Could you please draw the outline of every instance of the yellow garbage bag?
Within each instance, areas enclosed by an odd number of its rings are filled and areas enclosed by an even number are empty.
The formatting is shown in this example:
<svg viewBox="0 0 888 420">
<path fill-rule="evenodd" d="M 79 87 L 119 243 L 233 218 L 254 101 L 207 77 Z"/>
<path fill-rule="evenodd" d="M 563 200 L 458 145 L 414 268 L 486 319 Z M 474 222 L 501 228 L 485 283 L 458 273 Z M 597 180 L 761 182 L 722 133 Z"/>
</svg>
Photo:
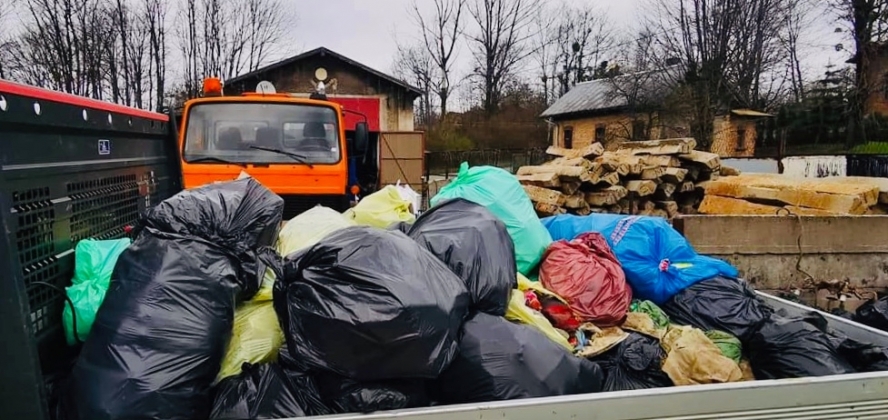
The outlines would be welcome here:
<svg viewBox="0 0 888 420">
<path fill-rule="evenodd" d="M 662 369 L 672 380 L 676 386 L 687 385 L 737 382 L 743 380 L 743 374 L 737 363 L 723 355 L 720 350 L 705 334 L 702 330 L 687 326 L 670 326 L 661 341 L 661 345 L 668 354 Z"/>
<path fill-rule="evenodd" d="M 554 293 L 545 288 L 541 283 L 532 281 L 520 273 L 518 273 L 517 278 L 518 288 L 523 292 L 530 290 L 534 291 L 540 294 L 552 297 L 560 301 L 565 304 L 569 304 L 566 300 Z"/>
<path fill-rule="evenodd" d="M 217 382 L 227 377 L 240 374 L 243 363 L 247 362 L 253 364 L 267 363 L 275 361 L 279 350 L 285 344 L 285 336 L 279 324 L 272 300 L 272 290 L 275 279 L 274 273 L 268 269 L 259 291 L 252 300 L 243 303 L 236 308 L 233 327 L 232 335 L 227 346 L 219 374 L 216 378 Z"/>
<path fill-rule="evenodd" d="M 256 364 L 274 361 L 280 348 L 284 345 L 285 339 L 272 304 L 273 296 L 273 286 L 276 279 L 271 269 L 266 271 L 261 288 L 251 300 L 242 304 L 236 309 L 232 335 L 229 341 L 217 381 L 229 376 L 240 374 L 242 364 L 246 362 Z M 355 225 L 341 214 L 327 207 L 317 206 L 295 217 L 286 223 L 279 234 L 277 245 L 278 253 L 285 256 L 314 245 L 326 236 L 336 230 Z"/>
<path fill-rule="evenodd" d="M 283 257 L 314 245 L 326 236 L 337 230 L 355 225 L 355 223 L 331 208 L 320 206 L 316 206 L 289 220 L 280 231 L 277 250 Z"/>
<path fill-rule="evenodd" d="M 397 187 L 389 185 L 380 190 L 361 199 L 356 206 L 343 213 L 348 219 L 353 220 L 356 224 L 376 227 L 384 229 L 397 222 L 405 222 L 412 223 L 416 220 L 411 208 L 412 203 L 402 197 Z"/>
<path fill-rule="evenodd" d="M 544 315 L 526 306 L 524 293 L 520 290 L 514 289 L 511 294 L 505 317 L 507 320 L 530 326 L 537 330 L 555 343 L 563 347 L 568 351 L 573 351 L 573 348 L 565 337 L 555 329 Z"/>
</svg>

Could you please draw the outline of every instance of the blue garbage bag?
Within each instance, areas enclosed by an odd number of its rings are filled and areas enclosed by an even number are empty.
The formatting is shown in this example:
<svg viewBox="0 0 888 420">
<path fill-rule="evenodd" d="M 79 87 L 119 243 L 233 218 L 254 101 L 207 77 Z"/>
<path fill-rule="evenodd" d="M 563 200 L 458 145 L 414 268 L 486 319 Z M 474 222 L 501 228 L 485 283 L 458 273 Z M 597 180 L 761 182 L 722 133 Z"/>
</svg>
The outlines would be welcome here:
<svg viewBox="0 0 888 420">
<path fill-rule="evenodd" d="M 682 235 L 672 228 L 667 220 L 656 217 L 613 215 L 591 215 L 587 216 L 557 216 L 544 219 L 543 224 L 555 239 L 573 239 L 576 235 L 587 232 L 598 232 L 605 236 L 611 248 L 622 266 L 636 299 L 649 300 L 661 306 L 673 296 L 695 283 L 719 276 L 737 277 L 739 273 L 736 268 L 722 260 L 698 254 Z"/>
<path fill-rule="evenodd" d="M 552 240 L 547 230 L 541 223 L 527 194 L 514 175 L 500 168 L 491 166 L 480 166 L 469 168 L 468 162 L 463 162 L 455 179 L 443 188 L 430 201 L 432 207 L 451 199 L 462 198 L 485 207 L 504 224 L 514 243 L 517 270 L 524 275 L 531 273 L 538 265 L 547 247 L 551 244 Z"/>
<path fill-rule="evenodd" d="M 607 227 L 629 216 L 616 214 L 595 214 L 587 216 L 580 216 L 567 214 L 548 217 L 540 220 L 549 233 L 554 241 L 564 240 L 569 241 L 584 233 L 591 232 L 602 233 Z"/>
</svg>

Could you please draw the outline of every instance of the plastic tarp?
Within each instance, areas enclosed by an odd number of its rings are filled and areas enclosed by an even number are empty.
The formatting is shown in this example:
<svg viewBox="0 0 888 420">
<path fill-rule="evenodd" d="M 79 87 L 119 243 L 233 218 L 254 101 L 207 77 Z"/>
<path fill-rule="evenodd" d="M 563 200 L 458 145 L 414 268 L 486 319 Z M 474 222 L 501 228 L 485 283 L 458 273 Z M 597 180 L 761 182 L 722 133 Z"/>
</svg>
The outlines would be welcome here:
<svg viewBox="0 0 888 420">
<path fill-rule="evenodd" d="M 425 380 L 393 380 L 378 382 L 362 383 L 332 374 L 319 374 L 317 378 L 318 387 L 325 404 L 333 409 L 337 413 L 364 413 L 430 406 Z"/>
<path fill-rule="evenodd" d="M 66 293 L 75 308 L 73 314 L 71 305 L 65 304 L 63 312 L 63 320 L 66 339 L 69 346 L 85 340 L 89 334 L 97 312 L 108 289 L 113 270 L 119 256 L 132 242 L 128 237 L 115 240 L 101 240 L 85 239 L 78 242 L 75 248 L 75 273 L 72 281 L 72 285 L 66 288 Z M 76 322 L 76 338 L 74 326 Z"/>
<path fill-rule="evenodd" d="M 500 317 L 477 312 L 465 325 L 459 355 L 435 382 L 435 393 L 442 404 L 483 402 L 589 393 L 601 391 L 602 370 L 594 363 L 577 357 L 542 336 L 535 330 L 522 325 L 513 324 Z"/>
<path fill-rule="evenodd" d="M 870 301 L 866 302 L 857 309 L 852 319 L 856 322 L 884 331 L 888 332 L 888 295 L 878 300 Z"/>
<path fill-rule="evenodd" d="M 307 395 L 314 389 L 304 387 L 300 384 L 291 382 L 290 378 L 278 364 L 251 365 L 246 363 L 241 374 L 224 379 L 215 388 L 215 395 L 210 420 L 239 420 L 292 418 L 324 413 L 312 413 L 309 407 L 318 405 L 319 397 L 315 395 Z"/>
<path fill-rule="evenodd" d="M 346 218 L 359 225 L 370 226 L 384 229 L 396 222 L 407 222 L 411 223 L 415 220 L 415 216 L 411 209 L 412 202 L 403 198 L 397 186 L 389 185 L 363 198 L 353 207 L 347 210 L 343 214 Z"/>
<path fill-rule="evenodd" d="M 589 360 L 599 363 L 605 375 L 604 392 L 656 388 L 674 386 L 668 375 L 664 373 L 661 367 L 666 355 L 657 339 L 639 333 L 629 332 L 629 336 L 607 351 Z"/>
<path fill-rule="evenodd" d="M 443 188 L 429 201 L 433 207 L 449 199 L 462 198 L 486 207 L 505 224 L 514 242 L 518 272 L 527 275 L 538 265 L 543 253 L 552 241 L 551 237 L 537 216 L 532 203 L 523 188 L 512 174 L 500 168 L 488 166 L 482 166 L 470 168 L 467 162 L 463 162 L 455 179 Z"/>
<path fill-rule="evenodd" d="M 327 371 L 364 382 L 392 379 L 436 378 L 456 356 L 460 328 L 468 313 L 471 298 L 463 282 L 441 261 L 403 233 L 366 227 L 353 227 L 335 231 L 313 246 L 286 258 L 283 279 L 275 284 L 274 304 L 287 338 L 287 348 L 292 358 L 312 370 Z"/>
<path fill-rule="evenodd" d="M 749 352 L 750 362 L 756 378 L 760 380 L 810 377 L 847 374 L 856 372 L 853 366 L 838 353 L 837 348 L 828 334 L 821 330 L 807 318 L 799 317 L 788 317 L 774 314 L 755 332 L 746 348 Z"/>
<path fill-rule="evenodd" d="M 626 316 L 632 299 L 632 294 L 620 264 L 610 249 L 605 239 L 599 233 L 585 233 L 570 241 L 557 241 L 550 246 L 544 255 L 540 270 L 540 282 L 547 288 L 567 300 L 570 307 L 580 321 L 593 323 L 602 327 L 620 325 Z"/>
<path fill-rule="evenodd" d="M 721 351 L 701 330 L 687 326 L 674 326 L 669 328 L 661 341 L 663 347 L 667 353 L 667 357 L 663 365 L 662 370 L 667 373 L 676 386 L 687 385 L 738 382 L 743 376 L 737 362 L 724 356 Z"/>
<path fill-rule="evenodd" d="M 739 338 L 741 342 L 746 343 L 758 329 L 770 316 L 773 310 L 759 298 L 746 282 L 738 279 L 722 277 L 717 277 L 696 284 L 676 295 L 668 302 L 661 307 L 670 317 L 675 324 L 688 325 L 704 330 L 720 330 Z"/>
<path fill-rule="evenodd" d="M 621 264 L 635 297 L 641 300 L 650 300 L 659 306 L 677 293 L 698 282 L 721 275 L 735 278 L 739 273 L 733 266 L 721 260 L 698 254 L 682 235 L 677 232 L 666 220 L 658 217 L 601 215 L 589 215 L 579 219 L 557 216 L 553 219 L 546 220 L 549 231 L 557 234 L 595 232 L 605 236 L 612 250 Z M 579 231 L 584 226 L 590 230 Z"/>
<path fill-rule="evenodd" d="M 121 254 L 115 267 L 107 295 L 97 314 L 95 324 L 71 373 L 73 400 L 81 419 L 184 418 L 207 418 L 212 407 L 211 386 L 220 368 L 226 345 L 232 332 L 235 305 L 239 297 L 247 298 L 256 293 L 265 271 L 265 264 L 274 254 L 271 248 L 280 227 L 283 204 L 282 198 L 248 177 L 243 180 L 213 184 L 181 192 L 151 209 L 143 219 L 133 244 Z"/>
<path fill-rule="evenodd" d="M 417 219 L 409 231 L 408 235 L 450 267 L 452 271 L 464 281 L 473 299 L 473 309 L 494 315 L 505 316 L 511 290 L 517 287 L 514 246 L 505 225 L 484 207 L 461 198 L 440 203 Z"/>
</svg>

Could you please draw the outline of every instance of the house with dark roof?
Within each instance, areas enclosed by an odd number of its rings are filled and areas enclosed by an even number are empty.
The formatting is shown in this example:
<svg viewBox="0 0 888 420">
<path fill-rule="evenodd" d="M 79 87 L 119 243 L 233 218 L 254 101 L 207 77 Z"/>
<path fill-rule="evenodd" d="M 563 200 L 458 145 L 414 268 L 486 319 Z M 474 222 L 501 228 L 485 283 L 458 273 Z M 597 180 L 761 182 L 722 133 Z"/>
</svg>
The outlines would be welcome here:
<svg viewBox="0 0 888 420">
<path fill-rule="evenodd" d="M 690 136 L 690 110 L 681 79 L 681 67 L 673 66 L 664 70 L 637 72 L 601 79 L 578 83 L 540 115 L 549 122 L 551 131 L 550 136 L 552 145 L 569 148 L 580 148 L 599 141 L 608 149 L 614 149 L 624 141 L 639 141 Z M 757 121 L 771 115 L 748 109 L 731 109 L 717 113 L 714 119 L 713 138 L 711 151 L 725 157 L 753 156 L 757 134 Z"/>
<path fill-rule="evenodd" d="M 414 130 L 414 102 L 424 92 L 410 84 L 323 47 L 320 47 L 236 77 L 224 81 L 226 95 L 255 91 L 258 83 L 263 80 L 271 82 L 278 92 L 285 92 L 307 97 L 313 92 L 320 82 L 324 82 L 327 96 L 341 104 L 347 109 L 360 113 L 367 117 L 371 132 L 405 132 Z M 346 124 L 351 127 L 351 120 L 364 119 L 353 113 L 347 113 Z"/>
</svg>

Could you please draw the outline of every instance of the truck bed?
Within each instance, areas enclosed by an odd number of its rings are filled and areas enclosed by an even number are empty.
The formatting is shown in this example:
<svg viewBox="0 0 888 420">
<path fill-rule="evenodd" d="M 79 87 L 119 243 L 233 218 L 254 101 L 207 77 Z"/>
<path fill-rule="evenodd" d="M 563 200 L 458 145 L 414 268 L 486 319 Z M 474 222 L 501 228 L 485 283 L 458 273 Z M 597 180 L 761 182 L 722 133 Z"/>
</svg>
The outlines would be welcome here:
<svg viewBox="0 0 888 420">
<path fill-rule="evenodd" d="M 725 384 L 689 386 L 532 399 L 476 404 L 467 404 L 385 412 L 364 415 L 358 414 L 311 417 L 315 419 L 360 420 L 405 419 L 428 420 L 469 420 L 492 419 L 527 420 L 560 419 L 599 420 L 750 420 L 803 419 L 816 420 L 839 419 L 888 419 L 888 371 L 812 378 L 755 381 Z M 888 347 L 888 334 L 820 311 L 832 327 L 853 339 Z M 776 309 L 784 309 L 791 315 L 800 314 L 814 309 L 763 293 L 758 294 Z"/>
</svg>

